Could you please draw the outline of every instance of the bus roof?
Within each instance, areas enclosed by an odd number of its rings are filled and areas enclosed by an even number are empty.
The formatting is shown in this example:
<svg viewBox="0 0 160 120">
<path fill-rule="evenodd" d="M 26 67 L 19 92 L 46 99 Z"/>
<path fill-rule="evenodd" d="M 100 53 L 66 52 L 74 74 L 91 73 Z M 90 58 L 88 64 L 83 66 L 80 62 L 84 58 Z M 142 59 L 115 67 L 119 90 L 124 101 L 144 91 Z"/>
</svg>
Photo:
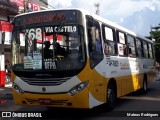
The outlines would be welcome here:
<svg viewBox="0 0 160 120">
<path fill-rule="evenodd" d="M 80 11 L 85 15 L 89 15 L 93 17 L 95 19 L 108 25 L 114 28 L 127 33 L 138 38 L 145 40 L 149 42 L 153 42 L 153 41 L 142 36 L 128 29 L 126 29 L 126 28 L 119 25 L 113 22 L 112 22 L 109 20 L 100 16 L 90 12 L 84 9 L 78 8 L 64 8 L 66 9 L 62 8 L 58 8 L 60 9 L 49 9 L 40 11 L 36 11 L 27 13 L 24 13 L 14 16 L 17 17 L 29 14 L 40 13 L 50 11 L 66 10 L 76 10 Z"/>
<path fill-rule="evenodd" d="M 126 29 L 126 28 L 119 25 L 106 19 L 107 18 L 103 18 L 100 16 L 92 13 L 92 15 L 91 13 L 92 17 L 110 26 L 119 30 L 127 33 L 141 39 L 145 40 L 149 42 L 153 42 L 153 41 L 142 36 L 128 29 Z"/>
</svg>

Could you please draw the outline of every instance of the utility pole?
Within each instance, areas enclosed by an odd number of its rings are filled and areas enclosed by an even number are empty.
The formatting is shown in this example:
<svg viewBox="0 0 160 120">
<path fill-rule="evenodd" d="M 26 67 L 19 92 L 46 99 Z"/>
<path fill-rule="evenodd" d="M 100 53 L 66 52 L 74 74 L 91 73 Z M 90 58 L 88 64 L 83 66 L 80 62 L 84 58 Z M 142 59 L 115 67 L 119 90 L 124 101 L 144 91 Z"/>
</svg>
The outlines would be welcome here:
<svg viewBox="0 0 160 120">
<path fill-rule="evenodd" d="M 101 3 L 95 3 L 96 10 L 96 14 L 99 15 L 100 13 L 100 8 L 99 10 L 100 4 Z"/>
</svg>

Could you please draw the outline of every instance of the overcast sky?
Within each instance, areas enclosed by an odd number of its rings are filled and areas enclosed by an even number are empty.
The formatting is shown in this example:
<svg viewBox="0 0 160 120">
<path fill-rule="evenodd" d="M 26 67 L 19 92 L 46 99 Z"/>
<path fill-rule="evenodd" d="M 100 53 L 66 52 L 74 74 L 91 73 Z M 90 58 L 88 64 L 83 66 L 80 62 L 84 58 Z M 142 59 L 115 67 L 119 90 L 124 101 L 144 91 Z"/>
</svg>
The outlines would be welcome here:
<svg viewBox="0 0 160 120">
<path fill-rule="evenodd" d="M 160 0 L 89 0 L 91 1 L 85 0 L 48 0 L 49 4 L 54 7 L 57 8 L 83 8 L 91 12 L 95 13 L 96 9 L 95 7 L 95 3 L 99 3 L 100 5 L 100 16 L 101 16 L 116 23 L 133 31 L 143 36 L 148 36 L 150 31 L 150 27 L 158 25 L 160 22 Z"/>
</svg>

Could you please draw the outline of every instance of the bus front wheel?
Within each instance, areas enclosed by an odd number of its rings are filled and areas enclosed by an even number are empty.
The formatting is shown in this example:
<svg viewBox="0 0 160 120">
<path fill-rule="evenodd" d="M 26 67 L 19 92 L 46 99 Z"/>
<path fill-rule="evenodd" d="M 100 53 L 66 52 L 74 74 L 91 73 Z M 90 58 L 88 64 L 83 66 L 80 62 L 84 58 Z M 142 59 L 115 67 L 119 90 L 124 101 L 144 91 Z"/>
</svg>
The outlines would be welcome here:
<svg viewBox="0 0 160 120">
<path fill-rule="evenodd" d="M 109 109 L 113 109 L 115 106 L 116 100 L 116 96 L 114 86 L 112 83 L 109 83 L 107 90 L 107 106 Z"/>
</svg>

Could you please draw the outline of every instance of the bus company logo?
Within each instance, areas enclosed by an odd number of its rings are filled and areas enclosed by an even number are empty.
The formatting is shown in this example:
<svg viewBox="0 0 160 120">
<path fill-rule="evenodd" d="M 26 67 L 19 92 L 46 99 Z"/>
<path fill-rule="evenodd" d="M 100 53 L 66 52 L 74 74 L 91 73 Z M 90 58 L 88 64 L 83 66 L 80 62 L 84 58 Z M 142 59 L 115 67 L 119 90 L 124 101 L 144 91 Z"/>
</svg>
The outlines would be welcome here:
<svg viewBox="0 0 160 120">
<path fill-rule="evenodd" d="M 107 61 L 107 64 L 110 66 L 118 67 L 119 66 L 119 62 L 114 60 L 111 60 Z"/>
<path fill-rule="evenodd" d="M 42 89 L 43 92 L 46 92 L 46 88 L 44 86 Z"/>
<path fill-rule="evenodd" d="M 11 117 L 11 112 L 2 112 L 2 117 Z"/>
<path fill-rule="evenodd" d="M 120 63 L 120 66 L 121 70 L 130 69 L 130 67 L 128 63 Z"/>
</svg>

